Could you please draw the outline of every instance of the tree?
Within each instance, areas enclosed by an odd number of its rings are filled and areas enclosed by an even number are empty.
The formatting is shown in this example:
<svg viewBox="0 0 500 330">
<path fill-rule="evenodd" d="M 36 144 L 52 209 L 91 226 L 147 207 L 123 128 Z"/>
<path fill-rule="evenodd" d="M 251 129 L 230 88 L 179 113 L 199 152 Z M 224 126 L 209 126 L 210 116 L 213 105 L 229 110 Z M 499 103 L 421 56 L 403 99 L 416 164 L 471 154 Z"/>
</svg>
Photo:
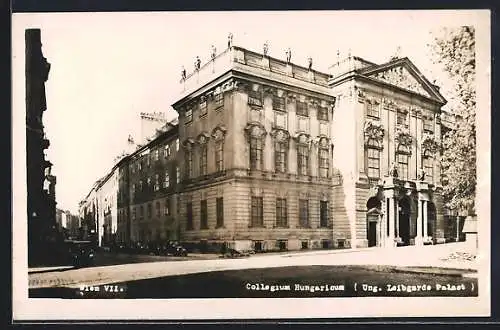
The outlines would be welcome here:
<svg viewBox="0 0 500 330">
<path fill-rule="evenodd" d="M 430 46 L 433 62 L 442 67 L 451 85 L 449 95 L 444 95 L 448 98 L 450 111 L 456 120 L 453 128 L 442 136 L 443 150 L 441 158 L 441 163 L 443 178 L 444 200 L 447 207 L 463 212 L 474 213 L 474 204 L 476 189 L 476 126 L 475 122 L 476 102 L 475 77 L 476 73 L 475 66 L 475 32 L 473 27 L 466 26 L 458 28 L 444 29 L 434 36 L 434 42 Z"/>
</svg>

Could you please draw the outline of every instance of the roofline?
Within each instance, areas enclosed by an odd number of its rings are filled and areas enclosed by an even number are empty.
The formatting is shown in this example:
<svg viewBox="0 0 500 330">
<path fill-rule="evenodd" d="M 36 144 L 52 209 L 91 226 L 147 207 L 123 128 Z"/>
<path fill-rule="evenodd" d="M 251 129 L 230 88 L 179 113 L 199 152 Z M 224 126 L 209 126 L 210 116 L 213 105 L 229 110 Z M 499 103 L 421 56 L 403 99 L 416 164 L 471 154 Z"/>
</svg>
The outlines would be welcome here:
<svg viewBox="0 0 500 330">
<path fill-rule="evenodd" d="M 178 114 L 178 108 L 184 105 L 192 96 L 197 94 L 200 90 L 209 89 L 211 85 L 215 85 L 219 83 L 233 78 L 247 80 L 251 81 L 252 79 L 262 81 L 267 84 L 274 85 L 279 85 L 286 86 L 287 88 L 304 90 L 311 94 L 320 95 L 334 99 L 336 98 L 328 93 L 324 93 L 305 88 L 304 87 L 290 84 L 283 81 L 279 81 L 260 76 L 261 75 L 247 73 L 233 68 L 231 68 L 198 88 L 194 90 L 177 101 L 171 105 Z M 308 81 L 302 80 L 297 78 L 293 78 L 306 83 L 310 83 L 319 88 L 330 89 L 329 85 L 323 86 L 325 85 L 314 84 Z"/>
<path fill-rule="evenodd" d="M 375 67 L 369 67 L 362 69 L 358 70 L 359 74 L 367 76 L 384 70 L 391 66 L 400 64 L 405 63 L 410 66 L 411 69 L 416 72 L 419 78 L 422 79 L 427 86 L 438 99 L 441 99 L 440 103 L 443 105 L 447 104 L 447 100 L 443 96 L 436 87 L 436 85 L 432 84 L 421 72 L 415 64 L 407 57 L 402 58 L 394 59 Z M 389 85 L 393 86 L 392 84 Z"/>
<path fill-rule="evenodd" d="M 443 103 L 439 101 L 417 93 L 389 83 L 373 78 L 364 75 L 356 72 L 352 71 L 334 83 L 335 85 L 348 80 L 352 80 L 357 78 L 366 80 L 371 82 L 377 84 L 396 89 L 401 92 L 412 95 L 411 96 L 420 98 L 442 106 L 444 106 L 447 102 Z"/>
</svg>

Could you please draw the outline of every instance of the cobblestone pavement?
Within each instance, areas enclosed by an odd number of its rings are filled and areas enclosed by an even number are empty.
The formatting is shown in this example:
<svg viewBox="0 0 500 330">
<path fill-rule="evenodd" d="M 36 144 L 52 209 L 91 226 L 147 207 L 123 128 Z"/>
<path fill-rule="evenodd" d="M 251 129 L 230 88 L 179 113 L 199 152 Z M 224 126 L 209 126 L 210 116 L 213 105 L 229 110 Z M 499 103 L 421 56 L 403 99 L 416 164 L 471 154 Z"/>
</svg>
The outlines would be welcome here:
<svg viewBox="0 0 500 330">
<path fill-rule="evenodd" d="M 380 265 L 400 267 L 429 267 L 464 269 L 477 270 L 481 256 L 470 260 L 450 257 L 454 254 L 461 253 L 472 253 L 465 243 L 450 243 L 441 245 L 418 247 L 411 246 L 388 249 L 374 248 L 351 250 L 312 251 L 308 252 L 265 255 L 254 255 L 250 257 L 237 259 L 187 260 L 183 261 L 167 261 L 106 266 L 29 274 L 29 288 L 60 287 L 70 287 L 77 288 L 83 285 L 98 285 L 167 276 L 226 270 L 313 265 Z"/>
</svg>

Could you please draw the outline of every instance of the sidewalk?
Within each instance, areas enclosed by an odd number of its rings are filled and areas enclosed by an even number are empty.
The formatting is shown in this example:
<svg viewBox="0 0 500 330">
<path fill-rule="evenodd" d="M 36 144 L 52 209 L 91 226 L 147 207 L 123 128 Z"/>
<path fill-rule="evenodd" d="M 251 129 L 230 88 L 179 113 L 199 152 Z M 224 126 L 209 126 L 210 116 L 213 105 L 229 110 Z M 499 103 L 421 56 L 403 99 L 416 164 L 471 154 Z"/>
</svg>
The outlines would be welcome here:
<svg viewBox="0 0 500 330">
<path fill-rule="evenodd" d="M 464 246 L 459 243 L 451 243 L 442 245 L 419 247 L 403 247 L 391 249 L 371 248 L 366 249 L 318 251 L 285 254 L 252 256 L 247 258 L 229 259 L 220 258 L 207 260 L 200 259 L 196 260 L 168 261 L 117 265 L 67 270 L 63 272 L 33 273 L 29 275 L 29 288 L 35 288 L 65 286 L 78 288 L 82 285 L 98 285 L 167 276 L 216 271 L 291 266 L 326 265 L 363 265 L 389 267 L 397 270 L 404 271 L 409 267 L 413 267 L 413 271 L 421 271 L 424 267 L 426 272 L 432 271 L 432 268 L 437 268 L 436 272 L 443 274 L 443 269 L 448 269 L 448 273 L 454 269 L 463 271 L 468 269 L 471 273 L 477 270 L 477 262 L 446 261 L 445 258 L 455 251 L 463 250 Z"/>
</svg>

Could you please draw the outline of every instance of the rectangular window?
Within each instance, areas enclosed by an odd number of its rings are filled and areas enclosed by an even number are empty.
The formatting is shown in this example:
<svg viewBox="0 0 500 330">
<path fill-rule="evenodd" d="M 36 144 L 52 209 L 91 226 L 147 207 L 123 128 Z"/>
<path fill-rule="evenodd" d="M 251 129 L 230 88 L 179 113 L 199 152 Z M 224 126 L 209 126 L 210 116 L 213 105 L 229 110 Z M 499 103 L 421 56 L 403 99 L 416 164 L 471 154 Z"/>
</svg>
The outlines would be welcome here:
<svg viewBox="0 0 500 330">
<path fill-rule="evenodd" d="M 154 160 L 157 161 L 159 160 L 159 153 L 160 153 L 159 149 L 156 149 L 154 153 Z"/>
<path fill-rule="evenodd" d="M 380 176 L 380 151 L 377 149 L 372 148 L 368 148 L 367 151 L 367 173 L 369 178 L 379 178 Z"/>
<path fill-rule="evenodd" d="M 300 116 L 308 116 L 308 104 L 305 102 L 297 101 L 296 104 L 296 114 Z"/>
<path fill-rule="evenodd" d="M 273 109 L 279 111 L 286 111 L 285 106 L 285 98 L 281 97 L 275 97 L 277 96 L 273 97 Z"/>
<path fill-rule="evenodd" d="M 320 201 L 320 227 L 324 228 L 328 227 L 328 201 Z"/>
<path fill-rule="evenodd" d="M 150 218 L 152 217 L 152 206 L 150 202 L 147 206 L 147 217 Z"/>
<path fill-rule="evenodd" d="M 200 175 L 206 175 L 207 173 L 207 146 L 206 144 L 201 146 L 200 159 Z"/>
<path fill-rule="evenodd" d="M 192 116 L 193 112 L 192 108 L 190 108 L 186 110 L 185 115 L 185 123 L 187 124 L 192 122 Z"/>
<path fill-rule="evenodd" d="M 140 209 L 139 217 L 141 221 L 144 217 L 144 208 L 141 204 Z"/>
<path fill-rule="evenodd" d="M 150 167 L 150 155 L 148 154 L 144 156 L 146 160 L 146 163 L 147 167 Z"/>
<path fill-rule="evenodd" d="M 406 113 L 399 111 L 398 111 L 396 115 L 396 124 L 399 125 L 403 126 L 408 127 L 408 116 Z"/>
<path fill-rule="evenodd" d="M 328 177 L 329 167 L 329 154 L 328 149 L 319 149 L 319 176 L 323 178 L 327 178 Z"/>
<path fill-rule="evenodd" d="M 218 227 L 222 227 L 224 226 L 224 222 L 223 203 L 223 197 L 219 197 L 217 198 L 216 199 L 216 222 L 217 222 L 216 226 Z"/>
<path fill-rule="evenodd" d="M 176 139 L 175 146 L 176 144 L 176 151 L 179 151 L 179 147 L 180 143 L 179 144 L 179 139 Z"/>
<path fill-rule="evenodd" d="M 159 174 L 156 174 L 155 177 L 154 191 L 158 191 L 160 188 L 159 178 Z"/>
<path fill-rule="evenodd" d="M 224 94 L 222 93 L 217 93 L 219 94 L 215 94 L 214 97 L 215 107 L 216 109 L 224 106 Z"/>
<path fill-rule="evenodd" d="M 135 221 L 137 216 L 136 208 L 134 207 L 132 210 L 132 220 Z"/>
<path fill-rule="evenodd" d="M 319 120 L 328 121 L 328 108 L 326 107 L 318 107 L 317 112 L 317 119 Z"/>
<path fill-rule="evenodd" d="M 263 160 L 263 152 L 262 139 L 255 137 L 251 137 L 250 142 L 250 166 L 252 170 L 259 170 L 262 168 Z"/>
<path fill-rule="evenodd" d="M 207 112 L 207 101 L 205 100 L 201 102 L 200 102 L 199 106 L 200 110 L 200 116 L 202 116 L 206 114 Z"/>
<path fill-rule="evenodd" d="M 157 201 L 156 204 L 156 216 L 158 219 L 161 215 L 161 206 L 159 201 Z"/>
<path fill-rule="evenodd" d="M 261 107 L 263 106 L 262 93 L 261 91 L 253 91 L 253 90 L 248 93 L 248 104 L 254 106 Z"/>
<path fill-rule="evenodd" d="M 224 169 L 224 161 L 223 154 L 224 150 L 224 145 L 223 141 L 218 141 L 215 146 L 216 148 L 216 153 L 215 157 L 216 161 L 216 168 L 217 172 L 223 171 Z"/>
<path fill-rule="evenodd" d="M 170 215 L 170 199 L 168 198 L 165 199 L 164 210 L 164 215 L 166 216 Z"/>
<path fill-rule="evenodd" d="M 287 128 L 287 114 L 284 112 L 275 111 L 274 114 L 274 126 L 277 127 L 285 129 Z"/>
<path fill-rule="evenodd" d="M 286 143 L 280 142 L 276 142 L 275 145 L 275 171 L 281 173 L 285 173 L 287 170 L 287 147 Z"/>
<path fill-rule="evenodd" d="M 303 228 L 309 227 L 309 201 L 304 199 L 300 199 L 299 202 L 299 223 L 300 227 L 305 227 Z"/>
<path fill-rule="evenodd" d="M 194 228 L 193 223 L 193 212 L 192 203 L 190 202 L 186 204 L 187 212 L 187 219 L 186 230 L 191 230 Z"/>
<path fill-rule="evenodd" d="M 180 183 L 180 179 L 181 179 L 180 175 L 180 171 L 179 167 L 176 167 L 176 182 L 179 183 Z"/>
<path fill-rule="evenodd" d="M 287 200 L 283 198 L 277 198 L 276 201 L 276 226 L 279 227 L 286 227 L 288 226 L 287 215 Z"/>
<path fill-rule="evenodd" d="M 258 197 L 252 196 L 251 201 L 251 226 L 256 227 L 264 226 L 263 225 L 263 199 L 262 197 Z"/>
<path fill-rule="evenodd" d="M 168 188 L 170 185 L 170 177 L 168 172 L 169 171 L 165 172 L 165 175 L 163 184 L 163 188 Z"/>
<path fill-rule="evenodd" d="M 166 158 L 170 157 L 171 152 L 170 145 L 165 145 L 164 157 Z"/>
<path fill-rule="evenodd" d="M 367 116 L 370 117 L 378 118 L 380 117 L 378 104 L 377 104 L 373 102 L 367 102 L 366 107 L 367 112 Z"/>
<path fill-rule="evenodd" d="M 423 165 L 425 173 L 425 177 L 429 182 L 433 182 L 433 158 L 431 157 L 424 157 L 423 160 Z"/>
<path fill-rule="evenodd" d="M 200 203 L 200 229 L 208 229 L 208 217 L 207 206 L 207 202 L 206 200 L 202 200 Z"/>
<path fill-rule="evenodd" d="M 304 146 L 300 145 L 298 147 L 298 152 L 297 154 L 298 158 L 297 162 L 298 166 L 298 171 L 299 175 L 308 175 L 309 161 L 309 151 L 308 146 Z"/>
<path fill-rule="evenodd" d="M 397 154 L 398 163 L 399 177 L 406 180 L 408 179 L 408 160 L 409 156 L 406 154 Z"/>
<path fill-rule="evenodd" d="M 433 127 L 434 122 L 432 118 L 430 118 L 424 117 L 423 119 L 424 131 L 429 132 L 434 132 L 434 127 Z"/>
<path fill-rule="evenodd" d="M 143 191 L 144 187 L 143 185 L 143 181 L 141 179 L 139 182 L 139 190 L 142 191 Z"/>
<path fill-rule="evenodd" d="M 151 179 L 149 176 L 147 179 L 147 190 L 149 190 L 151 186 Z"/>
<path fill-rule="evenodd" d="M 187 150 L 186 153 L 186 158 L 187 172 L 187 176 L 188 178 L 192 178 L 194 176 L 193 173 L 193 154 L 192 150 Z"/>
</svg>

